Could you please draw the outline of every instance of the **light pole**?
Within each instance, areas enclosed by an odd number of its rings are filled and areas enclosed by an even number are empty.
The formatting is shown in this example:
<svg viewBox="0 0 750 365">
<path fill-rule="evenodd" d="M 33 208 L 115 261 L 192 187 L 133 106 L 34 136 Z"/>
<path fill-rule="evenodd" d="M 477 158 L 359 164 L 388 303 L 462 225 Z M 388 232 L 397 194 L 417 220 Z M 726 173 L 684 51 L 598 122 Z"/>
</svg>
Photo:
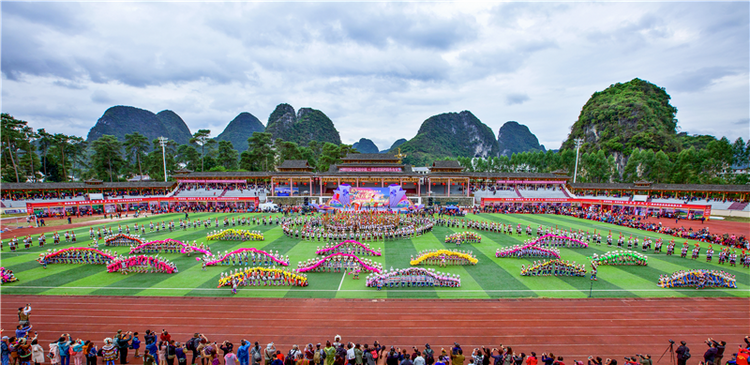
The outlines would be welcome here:
<svg viewBox="0 0 750 365">
<path fill-rule="evenodd" d="M 166 144 L 168 140 L 168 138 L 164 137 L 159 137 L 158 139 L 160 144 L 162 148 L 163 156 L 164 176 L 164 180 L 166 183 L 167 179 L 167 170 L 166 166 L 165 149 Z"/>
<path fill-rule="evenodd" d="M 583 142 L 583 138 L 577 138 L 575 139 L 576 147 L 576 158 L 574 174 L 574 181 L 572 182 L 576 183 L 577 176 L 577 172 L 579 160 L 579 155 L 580 147 L 582 146 Z"/>
</svg>

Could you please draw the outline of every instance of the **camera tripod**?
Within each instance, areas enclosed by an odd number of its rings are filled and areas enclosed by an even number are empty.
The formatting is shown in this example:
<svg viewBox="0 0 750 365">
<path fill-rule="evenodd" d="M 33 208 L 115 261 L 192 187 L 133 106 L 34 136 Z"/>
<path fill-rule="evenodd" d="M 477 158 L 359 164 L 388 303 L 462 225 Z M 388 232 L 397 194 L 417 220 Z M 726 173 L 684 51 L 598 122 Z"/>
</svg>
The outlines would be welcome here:
<svg viewBox="0 0 750 365">
<path fill-rule="evenodd" d="M 674 342 L 672 341 L 671 340 L 667 348 L 661 356 L 657 361 L 658 364 L 662 358 L 669 352 L 670 354 L 670 362 L 671 364 L 675 364 L 675 358 L 674 347 Z"/>
</svg>

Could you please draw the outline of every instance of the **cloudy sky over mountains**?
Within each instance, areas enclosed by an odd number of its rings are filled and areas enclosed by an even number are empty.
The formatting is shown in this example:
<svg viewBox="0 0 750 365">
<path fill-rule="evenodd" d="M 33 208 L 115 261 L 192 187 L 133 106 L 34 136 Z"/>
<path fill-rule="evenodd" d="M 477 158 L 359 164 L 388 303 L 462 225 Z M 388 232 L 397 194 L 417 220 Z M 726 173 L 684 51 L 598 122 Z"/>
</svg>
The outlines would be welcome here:
<svg viewBox="0 0 750 365">
<path fill-rule="evenodd" d="M 319 108 L 333 120 L 345 143 L 352 143 L 363 137 L 371 138 L 382 150 L 399 138 L 412 138 L 426 117 L 445 112 L 470 110 L 496 133 L 503 123 L 512 119 L 528 126 L 547 148 L 558 148 L 590 95 L 611 85 L 638 77 L 662 86 L 672 97 L 682 131 L 735 138 L 750 136 L 750 3 L 506 3 L 500 4 L 386 3 L 3 3 L 2 8 L 2 111 L 29 122 L 35 128 L 84 136 L 106 109 L 114 105 L 131 105 L 156 112 L 170 108 L 183 118 L 192 131 L 207 127 L 217 136 L 234 116 L 246 110 L 265 122 L 277 104 L 285 102 L 294 106 Z"/>
</svg>

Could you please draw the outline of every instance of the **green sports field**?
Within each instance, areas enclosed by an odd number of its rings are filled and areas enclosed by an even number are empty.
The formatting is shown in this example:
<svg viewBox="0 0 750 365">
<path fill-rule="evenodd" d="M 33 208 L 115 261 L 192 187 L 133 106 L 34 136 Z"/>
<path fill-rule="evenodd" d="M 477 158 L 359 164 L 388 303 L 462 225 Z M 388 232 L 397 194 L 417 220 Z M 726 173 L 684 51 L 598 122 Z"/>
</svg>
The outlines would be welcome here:
<svg viewBox="0 0 750 365">
<path fill-rule="evenodd" d="M 712 263 L 705 263 L 705 248 L 699 261 L 679 258 L 679 245 L 676 256 L 668 257 L 664 254 L 649 254 L 648 267 L 630 266 L 599 266 L 598 281 L 592 283 L 587 277 L 520 277 L 521 264 L 528 265 L 532 260 L 495 258 L 496 248 L 520 244 L 526 236 L 509 235 L 479 231 L 483 238 L 481 244 L 463 244 L 460 249 L 472 250 L 480 262 L 474 266 L 457 266 L 439 270 L 461 275 L 462 288 L 405 288 L 377 290 L 365 287 L 364 275 L 359 281 L 341 273 L 309 273 L 309 287 L 300 288 L 280 287 L 242 287 L 236 296 L 246 297 L 359 298 L 469 298 L 546 297 L 566 298 L 595 297 L 750 297 L 750 270 L 716 264 L 718 251 Z M 228 266 L 209 267 L 204 271 L 194 257 L 177 254 L 161 254 L 177 264 L 178 274 L 108 274 L 104 265 L 53 264 L 44 269 L 35 261 L 42 249 L 38 247 L 8 253 L 6 233 L 4 250 L 0 255 L 0 265 L 13 270 L 19 281 L 2 285 L 1 294 L 164 296 L 233 296 L 228 288 L 217 288 L 219 276 Z M 265 240 L 251 242 L 209 241 L 213 253 L 245 247 L 277 251 L 290 257 L 291 267 L 296 267 L 297 262 L 313 257 L 318 242 L 306 242 L 284 236 L 279 225 L 236 227 L 264 232 Z M 615 238 L 620 231 L 625 235 L 659 237 L 653 233 L 569 217 L 549 215 L 521 215 L 481 214 L 467 216 L 468 219 L 528 225 L 536 230 L 537 225 L 600 231 L 604 237 L 611 229 Z M 435 226 L 432 232 L 414 239 L 369 243 L 372 248 L 382 248 L 384 256 L 373 258 L 388 268 L 408 268 L 410 256 L 423 249 L 456 248 L 443 242 L 445 235 L 462 230 Z M 738 289 L 661 289 L 656 284 L 660 275 L 687 268 L 722 269 L 736 276 Z M 196 230 L 148 233 L 142 238 L 146 241 L 170 238 L 183 241 L 205 241 L 207 231 L 201 227 Z M 586 249 L 561 249 L 561 258 L 590 266 L 587 257 L 612 250 L 605 243 L 601 246 L 594 245 Z M 183 214 L 171 214 L 123 221 L 128 224 L 179 220 Z M 85 246 L 89 243 L 87 227 L 75 230 L 79 241 L 76 246 Z M 222 218 L 231 214 L 205 214 L 190 214 L 191 219 Z M 115 251 L 127 253 L 128 247 L 113 247 Z M 46 249 L 52 247 L 50 232 Z M 58 248 L 74 246 L 62 243 Z M 667 243 L 671 236 L 662 236 Z M 113 229 L 117 230 L 117 223 L 112 223 Z"/>
</svg>

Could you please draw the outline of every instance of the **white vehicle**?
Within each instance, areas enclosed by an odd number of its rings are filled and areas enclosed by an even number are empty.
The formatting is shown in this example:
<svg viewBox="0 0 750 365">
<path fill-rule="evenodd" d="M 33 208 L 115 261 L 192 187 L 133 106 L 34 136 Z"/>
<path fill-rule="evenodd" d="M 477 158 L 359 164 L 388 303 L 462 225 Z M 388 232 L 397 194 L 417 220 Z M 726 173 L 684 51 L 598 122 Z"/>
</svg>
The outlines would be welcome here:
<svg viewBox="0 0 750 365">
<path fill-rule="evenodd" d="M 274 203 L 270 202 L 265 202 L 267 203 L 262 203 L 258 206 L 261 211 L 277 211 L 278 209 L 278 205 Z"/>
</svg>

